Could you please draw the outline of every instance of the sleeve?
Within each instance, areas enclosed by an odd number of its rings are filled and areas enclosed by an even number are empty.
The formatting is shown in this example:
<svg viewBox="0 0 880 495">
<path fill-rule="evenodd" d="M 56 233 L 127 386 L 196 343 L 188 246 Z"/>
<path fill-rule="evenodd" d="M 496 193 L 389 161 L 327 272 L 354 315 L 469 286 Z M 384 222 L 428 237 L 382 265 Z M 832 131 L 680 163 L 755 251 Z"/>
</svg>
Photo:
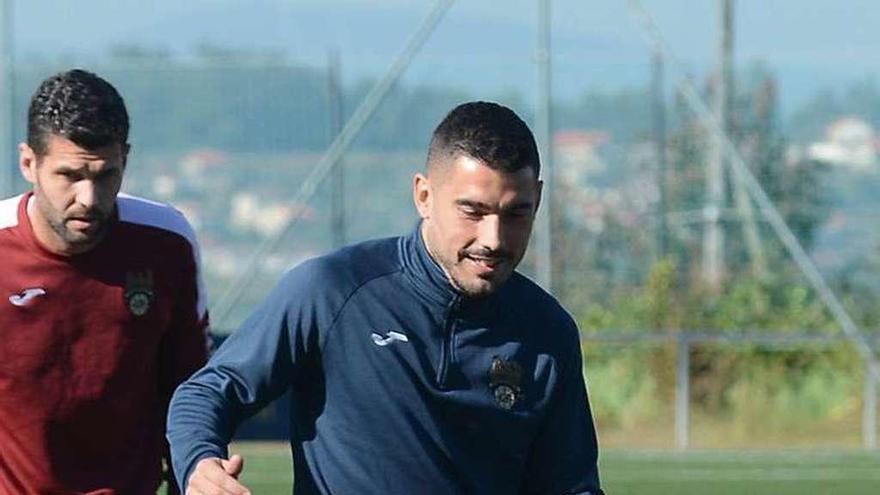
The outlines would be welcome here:
<svg viewBox="0 0 880 495">
<path fill-rule="evenodd" d="M 172 398 L 168 417 L 167 436 L 171 449 L 173 469 L 178 482 L 183 488 L 196 463 L 206 457 L 227 457 L 227 446 L 239 423 L 282 394 L 290 385 L 293 374 L 318 354 L 320 347 L 318 336 L 317 305 L 310 289 L 320 282 L 320 275 L 302 266 L 291 271 L 258 308 L 223 344 L 205 366 L 179 387 Z"/>
<path fill-rule="evenodd" d="M 567 334 L 571 336 L 564 351 L 566 358 L 561 364 L 558 386 L 540 431 L 532 446 L 525 473 L 522 494 L 559 494 L 602 495 L 598 471 L 598 446 L 582 369 L 582 359 L 577 328 L 568 316 Z"/>
<path fill-rule="evenodd" d="M 200 266 L 200 255 L 198 245 L 190 241 L 186 243 L 186 253 L 180 257 L 182 264 L 175 279 L 178 290 L 174 301 L 170 322 L 160 344 L 160 392 L 166 406 L 176 387 L 206 363 L 208 351 L 208 316 Z"/>
<path fill-rule="evenodd" d="M 169 326 L 164 333 L 159 349 L 159 389 L 161 402 L 160 423 L 164 426 L 168 405 L 175 388 L 194 372 L 206 363 L 208 351 L 208 319 L 201 267 L 200 251 L 191 228 L 183 219 L 186 241 L 181 243 L 183 252 L 176 258 L 181 261 L 180 267 L 176 274 L 175 283 L 178 290 L 174 298 Z M 165 472 L 169 494 L 179 493 L 170 472 Z M 164 456 L 170 468 L 170 455 L 167 444 L 163 438 Z"/>
</svg>

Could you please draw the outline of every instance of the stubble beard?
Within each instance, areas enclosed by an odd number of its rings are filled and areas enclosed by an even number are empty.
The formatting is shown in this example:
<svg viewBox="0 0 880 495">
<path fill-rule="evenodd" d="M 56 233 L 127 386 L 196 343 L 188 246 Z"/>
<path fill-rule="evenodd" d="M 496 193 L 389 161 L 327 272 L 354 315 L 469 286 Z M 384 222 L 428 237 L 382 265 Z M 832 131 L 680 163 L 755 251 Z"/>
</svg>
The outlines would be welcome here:
<svg viewBox="0 0 880 495">
<path fill-rule="evenodd" d="M 511 270 L 502 277 L 498 277 L 494 280 L 484 279 L 476 275 L 472 275 L 466 278 L 456 275 L 460 271 L 467 272 L 467 268 L 463 265 L 468 262 L 467 257 L 468 250 L 461 250 L 449 257 L 435 250 L 427 229 L 422 231 L 423 241 L 430 256 L 437 264 L 454 290 L 464 297 L 471 298 L 482 298 L 490 295 L 503 285 L 510 277 L 519 260 L 515 260 L 509 253 L 497 253 L 503 262 L 510 264 L 513 268 L 507 268 Z"/>
<path fill-rule="evenodd" d="M 433 254 L 433 258 L 437 261 L 453 288 L 463 296 L 470 298 L 481 298 L 486 297 L 497 291 L 509 278 L 512 273 L 498 274 L 492 280 L 486 279 L 474 274 L 468 274 L 465 264 L 469 263 L 466 252 L 458 252 L 453 259 Z M 510 258 L 502 255 L 502 262 L 506 264 L 513 262 Z"/>
<path fill-rule="evenodd" d="M 68 220 L 64 215 L 53 210 L 51 206 L 40 200 L 37 205 L 51 230 L 57 235 L 64 245 L 74 248 L 75 251 L 80 252 L 91 248 L 98 244 L 105 234 L 107 229 L 107 217 L 97 213 L 92 213 L 92 221 L 96 224 L 95 228 L 86 232 L 70 230 L 66 224 Z"/>
</svg>

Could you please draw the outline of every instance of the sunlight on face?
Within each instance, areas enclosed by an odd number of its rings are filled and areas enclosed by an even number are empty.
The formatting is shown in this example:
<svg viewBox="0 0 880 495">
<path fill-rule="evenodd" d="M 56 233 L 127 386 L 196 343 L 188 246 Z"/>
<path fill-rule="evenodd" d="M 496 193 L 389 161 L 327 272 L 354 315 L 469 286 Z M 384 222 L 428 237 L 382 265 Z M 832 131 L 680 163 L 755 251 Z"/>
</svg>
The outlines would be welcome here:
<svg viewBox="0 0 880 495">
<path fill-rule="evenodd" d="M 465 296 L 478 297 L 492 293 L 508 280 L 525 253 L 539 200 L 541 184 L 535 177 L 532 168 L 524 168 L 514 172 L 495 170 L 478 160 L 464 155 L 458 155 L 445 164 L 433 168 L 428 177 L 417 175 L 414 184 L 415 200 L 423 221 L 422 232 L 431 255 L 443 269 L 452 285 Z"/>
<path fill-rule="evenodd" d="M 62 136 L 50 135 L 47 141 L 47 153 L 38 157 L 26 143 L 20 146 L 20 164 L 24 177 L 34 185 L 33 205 L 28 210 L 37 239 L 50 250 L 62 254 L 77 254 L 93 248 L 104 236 L 114 211 L 116 197 L 121 186 L 127 152 L 127 145 L 115 144 L 88 151 Z"/>
</svg>

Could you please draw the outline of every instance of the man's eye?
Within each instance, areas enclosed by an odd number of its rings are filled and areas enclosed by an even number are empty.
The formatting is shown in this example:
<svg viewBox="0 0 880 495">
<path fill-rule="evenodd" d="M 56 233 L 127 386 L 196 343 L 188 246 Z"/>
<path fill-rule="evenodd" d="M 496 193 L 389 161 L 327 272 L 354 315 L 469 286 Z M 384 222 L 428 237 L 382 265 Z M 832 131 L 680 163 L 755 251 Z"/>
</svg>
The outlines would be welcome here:
<svg viewBox="0 0 880 495">
<path fill-rule="evenodd" d="M 463 215 L 471 219 L 477 219 L 481 217 L 482 217 L 482 215 L 479 211 L 467 209 L 463 210 L 461 210 Z"/>
</svg>

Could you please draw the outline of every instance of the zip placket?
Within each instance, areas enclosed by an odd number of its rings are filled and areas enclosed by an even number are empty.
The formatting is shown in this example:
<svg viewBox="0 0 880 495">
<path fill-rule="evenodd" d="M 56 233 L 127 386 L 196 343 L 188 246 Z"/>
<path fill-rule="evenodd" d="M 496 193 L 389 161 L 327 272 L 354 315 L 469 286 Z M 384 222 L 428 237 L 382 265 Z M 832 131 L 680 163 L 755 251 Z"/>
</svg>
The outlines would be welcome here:
<svg viewBox="0 0 880 495">
<path fill-rule="evenodd" d="M 437 385 L 444 390 L 447 386 L 446 382 L 449 366 L 454 360 L 454 347 L 455 325 L 460 307 L 461 303 L 461 296 L 456 295 L 448 305 L 444 325 L 444 332 L 441 350 L 440 361 L 437 376 Z"/>
</svg>

